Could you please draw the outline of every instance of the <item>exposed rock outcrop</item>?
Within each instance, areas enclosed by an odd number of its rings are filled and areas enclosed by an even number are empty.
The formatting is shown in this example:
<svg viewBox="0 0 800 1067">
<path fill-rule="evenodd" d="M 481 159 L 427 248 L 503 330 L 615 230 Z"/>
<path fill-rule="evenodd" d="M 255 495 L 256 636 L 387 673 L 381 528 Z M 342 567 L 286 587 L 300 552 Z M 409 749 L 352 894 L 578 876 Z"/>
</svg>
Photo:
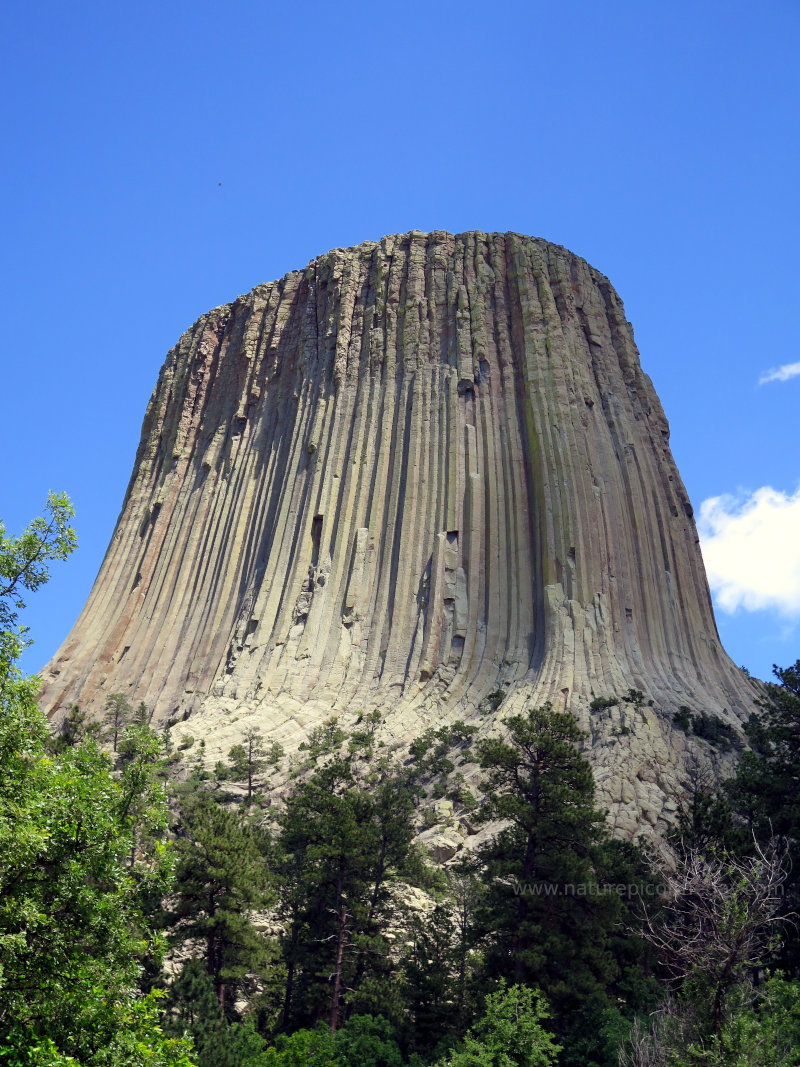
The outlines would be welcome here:
<svg viewBox="0 0 800 1067">
<path fill-rule="evenodd" d="M 200 318 L 169 353 L 146 413 L 135 467 L 111 544 L 87 604 L 62 648 L 44 671 L 43 705 L 54 712 L 74 700 L 97 710 L 111 691 L 154 706 L 159 721 L 192 715 L 191 733 L 205 735 L 210 755 L 225 750 L 252 721 L 290 749 L 329 715 L 385 708 L 388 735 L 400 744 L 434 723 L 469 717 L 483 727 L 532 701 L 571 706 L 589 732 L 600 790 L 624 831 L 663 825 L 686 766 L 686 736 L 672 726 L 672 714 L 681 704 L 735 722 L 751 709 L 753 690 L 720 647 L 689 500 L 669 451 L 667 421 L 640 360 L 621 302 L 605 276 L 561 247 L 517 234 L 409 233 L 329 254 Z M 592 698 L 624 694 L 630 687 L 644 692 L 645 704 L 590 710 Z"/>
</svg>

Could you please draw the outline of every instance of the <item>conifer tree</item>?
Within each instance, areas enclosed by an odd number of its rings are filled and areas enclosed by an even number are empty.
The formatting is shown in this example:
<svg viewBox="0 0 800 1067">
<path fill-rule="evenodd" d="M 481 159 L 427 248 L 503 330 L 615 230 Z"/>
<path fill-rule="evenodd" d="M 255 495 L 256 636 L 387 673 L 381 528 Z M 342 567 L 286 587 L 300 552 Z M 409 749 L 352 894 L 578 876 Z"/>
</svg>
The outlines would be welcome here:
<svg viewBox="0 0 800 1067">
<path fill-rule="evenodd" d="M 391 989 L 392 967 L 384 930 L 390 906 L 390 886 L 411 856 L 413 788 L 406 776 L 398 776 L 387 769 L 370 794 L 357 786 L 350 762 L 335 755 L 296 788 L 282 817 L 279 844 L 281 859 L 281 896 L 284 920 L 283 949 L 287 971 L 283 1014 L 284 1026 L 313 1024 L 324 1019 L 334 1031 L 352 1012 L 388 1012 L 387 1001 L 397 1001 L 397 989 Z"/>
<path fill-rule="evenodd" d="M 240 811 L 230 811 L 202 788 L 183 798 L 175 845 L 177 859 L 175 893 L 166 920 L 171 929 L 170 939 L 174 944 L 197 940 L 202 943 L 204 964 L 222 1009 L 230 1014 L 236 995 L 247 975 L 263 973 L 271 954 L 270 942 L 253 924 L 254 914 L 275 902 L 269 866 L 271 846 L 268 833 Z"/>
<path fill-rule="evenodd" d="M 800 908 L 800 659 L 794 665 L 786 668 L 773 667 L 777 683 L 768 684 L 764 695 L 756 701 L 759 711 L 750 717 L 745 729 L 753 749 L 743 752 L 734 776 L 723 785 L 725 797 L 733 812 L 736 834 L 716 834 L 717 843 L 743 857 L 757 855 L 757 844 L 763 847 L 776 838 L 785 841 L 788 850 L 787 863 L 788 872 L 782 914 L 792 917 Z M 780 966 L 790 976 L 800 976 L 800 927 L 794 922 L 787 926 L 781 949 Z M 715 800 L 715 808 L 722 802 Z"/>
<path fill-rule="evenodd" d="M 54 752 L 60 752 L 79 743 L 85 736 L 98 734 L 101 724 L 89 720 L 86 712 L 78 704 L 74 703 L 68 706 L 67 711 L 60 724 L 57 732 L 52 735 L 49 741 L 49 745 Z"/>
<path fill-rule="evenodd" d="M 439 903 L 428 917 L 413 920 L 410 928 L 411 944 L 403 962 L 405 993 L 411 1033 L 409 1043 L 414 1051 L 424 1055 L 440 1054 L 454 1045 L 458 1032 L 458 1006 L 454 991 L 458 966 L 457 945 L 457 928 L 450 908 L 444 903 Z"/>
<path fill-rule="evenodd" d="M 258 1035 L 250 1021 L 244 1023 L 230 1022 L 226 1018 L 214 989 L 213 983 L 202 962 L 198 960 L 188 960 L 170 986 L 164 1025 L 165 1032 L 178 1035 L 186 1032 L 192 1037 L 194 1058 L 199 1067 L 263 1067 L 266 1042 Z"/>
<path fill-rule="evenodd" d="M 248 802 L 252 799 L 253 785 L 253 779 L 262 772 L 267 762 L 267 755 L 262 734 L 259 728 L 252 726 L 246 729 L 243 736 L 243 742 L 232 746 L 229 752 L 230 765 L 229 770 L 230 776 L 235 780 L 247 779 L 247 798 Z"/>
<path fill-rule="evenodd" d="M 602 813 L 594 807 L 594 785 L 590 766 L 576 748 L 581 735 L 573 716 L 544 706 L 504 720 L 509 740 L 486 739 L 477 743 L 478 758 L 487 775 L 482 790 L 487 798 L 481 813 L 484 819 L 506 820 L 509 825 L 481 851 L 487 885 L 483 922 L 486 937 L 488 974 L 497 976 L 510 974 L 516 981 L 538 986 L 547 994 L 557 1012 L 562 1013 L 578 998 L 603 987 L 618 973 L 609 944 L 610 932 L 622 912 L 619 897 L 603 891 L 596 880 L 595 865 L 598 849 L 607 838 Z"/>
<path fill-rule="evenodd" d="M 106 726 L 104 740 L 111 740 L 113 752 L 116 753 L 120 736 L 133 716 L 133 709 L 123 694 L 118 693 L 109 695 L 104 705 L 105 713 L 103 720 Z"/>
<path fill-rule="evenodd" d="M 349 967 L 352 954 L 353 930 L 369 879 L 369 855 L 376 846 L 371 804 L 366 795 L 354 788 L 350 765 L 338 758 L 318 770 L 309 781 L 302 783 L 290 798 L 282 822 L 280 844 L 291 879 L 285 899 L 294 912 L 285 947 L 287 951 L 287 1000 L 284 1017 L 294 1016 L 298 1021 L 315 1023 L 326 1017 L 332 1031 L 338 1027 L 343 987 L 343 971 Z"/>
</svg>

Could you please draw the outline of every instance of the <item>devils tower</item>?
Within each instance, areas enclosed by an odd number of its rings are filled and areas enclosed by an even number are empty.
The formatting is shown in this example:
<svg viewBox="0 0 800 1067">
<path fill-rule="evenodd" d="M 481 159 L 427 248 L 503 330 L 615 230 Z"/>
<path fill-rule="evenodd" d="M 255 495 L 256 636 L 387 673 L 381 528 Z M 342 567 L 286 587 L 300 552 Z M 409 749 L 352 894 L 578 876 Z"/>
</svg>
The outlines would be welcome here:
<svg viewBox="0 0 800 1067">
<path fill-rule="evenodd" d="M 224 751 L 249 723 L 292 748 L 331 714 L 347 722 L 376 707 L 385 711 L 387 736 L 399 746 L 430 725 L 463 718 L 490 730 L 497 716 L 545 700 L 573 709 L 586 731 L 600 791 L 625 831 L 666 825 L 687 763 L 687 739 L 671 722 L 679 706 L 712 714 L 733 725 L 752 709 L 753 690 L 720 646 L 689 500 L 670 452 L 668 423 L 638 354 L 619 296 L 604 276 L 566 249 L 525 235 L 413 232 L 326 255 L 201 317 L 169 352 L 145 415 L 138 452 L 118 523 L 91 595 L 70 635 L 44 672 L 43 704 L 54 714 L 73 701 L 98 712 L 109 694 L 120 692 L 155 709 L 156 721 L 181 720 L 214 751 Z M 596 706 L 632 689 L 645 695 L 639 705 Z"/>
</svg>

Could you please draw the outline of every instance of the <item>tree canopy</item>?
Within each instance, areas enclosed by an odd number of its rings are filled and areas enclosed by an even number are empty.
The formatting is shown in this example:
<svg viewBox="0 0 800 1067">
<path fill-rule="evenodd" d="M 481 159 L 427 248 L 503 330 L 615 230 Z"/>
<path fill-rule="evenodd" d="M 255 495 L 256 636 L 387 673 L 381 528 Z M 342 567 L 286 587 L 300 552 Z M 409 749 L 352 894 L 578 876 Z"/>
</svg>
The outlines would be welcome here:
<svg viewBox="0 0 800 1067">
<path fill-rule="evenodd" d="M 46 721 L 36 705 L 37 680 L 23 677 L 15 663 L 25 635 L 18 622 L 23 590 L 34 591 L 48 579 L 48 562 L 66 558 L 77 543 L 69 521 L 73 511 L 66 497 L 50 494 L 44 517 L 34 521 L 20 537 L 9 536 L 0 525 L 0 870 L 0 1063 L 54 1067 L 140 1067 L 191 1067 L 188 1044 L 181 1038 L 165 1038 L 158 1023 L 158 995 L 141 993 L 138 983 L 145 959 L 160 955 L 160 943 L 145 922 L 141 899 L 150 888 L 163 892 L 168 886 L 171 862 L 163 834 L 167 818 L 166 799 L 146 770 L 153 748 L 143 736 L 126 769 L 119 775 L 92 735 L 53 752 Z M 136 855 L 136 837 L 146 831 L 157 844 L 147 858 Z"/>
</svg>

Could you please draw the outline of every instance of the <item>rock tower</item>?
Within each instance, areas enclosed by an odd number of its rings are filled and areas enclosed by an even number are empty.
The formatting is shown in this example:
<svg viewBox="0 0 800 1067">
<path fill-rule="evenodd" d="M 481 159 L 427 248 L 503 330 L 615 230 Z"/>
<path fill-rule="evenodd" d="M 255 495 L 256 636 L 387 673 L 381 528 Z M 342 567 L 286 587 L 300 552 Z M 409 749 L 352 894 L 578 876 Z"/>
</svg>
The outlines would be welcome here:
<svg viewBox="0 0 800 1067">
<path fill-rule="evenodd" d="M 61 649 L 44 671 L 43 703 L 53 714 L 73 701 L 97 710 L 112 691 L 154 707 L 157 721 L 192 719 L 190 733 L 205 737 L 209 754 L 226 749 L 253 721 L 291 750 L 322 720 L 382 708 L 390 741 L 405 742 L 430 725 L 465 718 L 489 730 L 497 716 L 546 699 L 575 711 L 587 731 L 601 791 L 624 830 L 667 824 L 686 764 L 686 738 L 671 722 L 680 705 L 736 722 L 752 708 L 753 689 L 720 647 L 690 504 L 670 452 L 668 423 L 640 360 L 621 301 L 605 276 L 560 246 L 518 234 L 413 232 L 322 255 L 306 267 L 202 316 L 169 352 L 146 412 L 135 465 L 112 541 L 86 606 Z M 589 706 L 631 689 L 644 693 L 644 705 Z"/>
</svg>

